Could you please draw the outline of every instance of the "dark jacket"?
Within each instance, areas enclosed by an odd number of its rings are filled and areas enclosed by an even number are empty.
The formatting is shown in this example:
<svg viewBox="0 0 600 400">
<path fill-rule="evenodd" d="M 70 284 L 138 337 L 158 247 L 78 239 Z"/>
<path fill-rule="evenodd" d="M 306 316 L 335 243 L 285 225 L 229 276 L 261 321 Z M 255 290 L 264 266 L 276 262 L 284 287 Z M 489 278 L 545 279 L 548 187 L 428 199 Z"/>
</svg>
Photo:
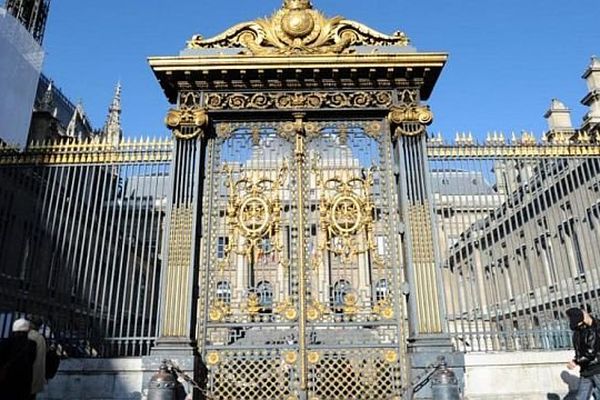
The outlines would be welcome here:
<svg viewBox="0 0 600 400">
<path fill-rule="evenodd" d="M 0 341 L 0 399 L 5 400 L 25 400 L 30 398 L 33 372 L 33 364 L 36 354 L 36 343 L 27 338 L 27 332 L 18 333 L 7 339 Z"/>
<path fill-rule="evenodd" d="M 598 374 L 600 373 L 600 323 L 594 318 L 591 326 L 586 326 L 573 332 L 573 345 L 575 349 L 575 355 L 574 362 L 581 367 L 581 371 L 580 372 L 581 376 L 587 377 Z"/>
</svg>

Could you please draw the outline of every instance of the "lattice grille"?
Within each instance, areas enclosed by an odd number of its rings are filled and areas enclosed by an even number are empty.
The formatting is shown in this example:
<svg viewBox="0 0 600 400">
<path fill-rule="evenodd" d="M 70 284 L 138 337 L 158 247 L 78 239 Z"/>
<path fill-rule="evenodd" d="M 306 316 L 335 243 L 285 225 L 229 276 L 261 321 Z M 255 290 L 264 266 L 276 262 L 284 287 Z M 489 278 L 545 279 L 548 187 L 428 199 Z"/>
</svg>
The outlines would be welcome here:
<svg viewBox="0 0 600 400">
<path fill-rule="evenodd" d="M 210 367 L 208 389 L 211 399 L 245 399 L 268 400 L 292 398 L 293 388 L 297 386 L 297 381 L 294 367 L 287 364 L 278 352 L 260 351 L 248 351 L 244 352 L 226 352 L 218 353 L 221 359 L 219 363 Z"/>
<path fill-rule="evenodd" d="M 388 399 L 392 400 L 400 399 L 399 395 L 401 388 L 401 371 L 398 361 L 389 362 L 384 359 L 383 351 L 379 353 L 375 352 L 367 352 L 363 349 L 349 352 L 329 352 L 323 355 L 318 362 L 309 368 L 309 388 L 310 398 L 316 400 L 325 400 L 374 399 L 383 400 Z"/>
</svg>

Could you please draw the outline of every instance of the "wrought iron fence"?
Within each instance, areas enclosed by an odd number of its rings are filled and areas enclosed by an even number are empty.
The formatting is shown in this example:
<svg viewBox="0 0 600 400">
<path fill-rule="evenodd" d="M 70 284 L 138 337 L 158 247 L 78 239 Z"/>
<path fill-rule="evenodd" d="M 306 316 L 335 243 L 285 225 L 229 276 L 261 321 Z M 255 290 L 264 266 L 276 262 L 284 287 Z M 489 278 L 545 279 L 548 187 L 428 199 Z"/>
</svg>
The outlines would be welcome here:
<svg viewBox="0 0 600 400">
<path fill-rule="evenodd" d="M 445 146 L 437 139 L 431 140 L 428 148 L 431 185 L 434 196 L 434 207 L 449 330 L 458 348 L 467 351 L 506 351 L 526 349 L 557 349 L 570 347 L 570 334 L 564 311 L 571 306 L 583 306 L 592 311 L 600 311 L 600 269 L 596 263 L 600 258 L 600 145 L 583 142 L 576 144 L 534 144 L 528 136 L 509 145 L 497 140 L 479 146 L 466 136 L 460 136 L 457 145 Z"/>
<path fill-rule="evenodd" d="M 24 313 L 43 318 L 47 335 L 73 356 L 123 356 L 147 354 L 158 334 L 161 269 L 172 152 L 171 140 L 123 141 L 119 146 L 90 142 L 37 144 L 22 152 L 0 147 L 0 337 L 8 334 L 12 321 Z M 600 146 L 596 144 L 534 144 L 527 142 L 508 145 L 490 142 L 478 146 L 465 138 L 455 145 L 444 145 L 437 139 L 429 140 L 428 154 L 435 224 L 448 327 L 458 349 L 469 351 L 507 351 L 525 349 L 557 349 L 570 347 L 570 335 L 563 311 L 572 306 L 585 306 L 593 312 L 600 310 L 600 269 L 594 264 L 600 257 Z"/>
<path fill-rule="evenodd" d="M 13 320 L 24 313 L 43 319 L 46 336 L 60 344 L 70 356 L 125 356 L 146 354 L 157 336 L 157 320 L 159 312 L 159 286 L 161 275 L 161 251 L 163 238 L 172 144 L 170 140 L 128 140 L 116 147 L 111 144 L 94 142 L 62 142 L 33 144 L 24 153 L 8 148 L 0 149 L 0 297 L 0 334 L 7 335 Z"/>
</svg>

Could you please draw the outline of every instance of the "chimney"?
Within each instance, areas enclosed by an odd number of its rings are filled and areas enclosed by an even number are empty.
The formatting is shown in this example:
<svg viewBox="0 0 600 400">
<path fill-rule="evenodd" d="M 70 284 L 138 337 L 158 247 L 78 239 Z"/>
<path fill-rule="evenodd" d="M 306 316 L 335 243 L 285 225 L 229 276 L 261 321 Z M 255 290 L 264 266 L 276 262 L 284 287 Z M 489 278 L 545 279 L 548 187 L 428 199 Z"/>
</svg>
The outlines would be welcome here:
<svg viewBox="0 0 600 400">
<path fill-rule="evenodd" d="M 548 126 L 550 133 L 554 132 L 571 131 L 573 130 L 571 119 L 571 113 L 570 109 L 565 106 L 562 102 L 557 99 L 553 99 L 551 103 L 550 109 L 546 112 L 544 116 L 547 120 Z"/>
<path fill-rule="evenodd" d="M 582 78 L 586 80 L 588 89 L 588 93 L 581 102 L 585 106 L 589 107 L 589 112 L 583 117 L 583 129 L 589 131 L 600 125 L 600 61 L 597 57 L 593 56 L 590 64 L 583 75 Z"/>
</svg>

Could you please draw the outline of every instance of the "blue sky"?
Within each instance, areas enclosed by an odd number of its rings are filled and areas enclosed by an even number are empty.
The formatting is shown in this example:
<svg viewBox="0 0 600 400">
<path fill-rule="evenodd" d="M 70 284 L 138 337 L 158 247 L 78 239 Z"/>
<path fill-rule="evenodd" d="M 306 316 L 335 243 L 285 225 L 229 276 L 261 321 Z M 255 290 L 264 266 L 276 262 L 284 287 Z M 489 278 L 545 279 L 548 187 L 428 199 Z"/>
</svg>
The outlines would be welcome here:
<svg viewBox="0 0 600 400">
<path fill-rule="evenodd" d="M 593 54 L 600 56 L 600 0 L 420 0 L 416 1 L 384 0 L 313 0 L 313 4 L 330 16 L 339 15 L 362 22 L 386 34 L 402 29 L 419 51 L 442 51 L 450 53 L 450 59 L 429 102 L 436 118 L 431 130 L 450 138 L 457 131 L 470 131 L 480 137 L 493 130 L 511 131 L 532 130 L 539 136 L 547 127 L 543 116 L 553 98 L 558 98 L 573 110 L 573 122 L 578 125 L 586 110 L 579 102 L 587 92 L 581 76 Z M 193 34 L 199 33 L 206 37 L 221 32 L 235 23 L 269 15 L 280 6 L 282 0 L 105 0 L 101 1 L 53 0 L 44 43 L 47 53 L 44 70 L 73 101 L 81 100 L 94 126 L 101 127 L 118 79 L 123 83 L 123 124 L 126 136 L 165 134 L 163 119 L 168 105 L 146 61 L 147 56 L 177 54 Z"/>
</svg>

